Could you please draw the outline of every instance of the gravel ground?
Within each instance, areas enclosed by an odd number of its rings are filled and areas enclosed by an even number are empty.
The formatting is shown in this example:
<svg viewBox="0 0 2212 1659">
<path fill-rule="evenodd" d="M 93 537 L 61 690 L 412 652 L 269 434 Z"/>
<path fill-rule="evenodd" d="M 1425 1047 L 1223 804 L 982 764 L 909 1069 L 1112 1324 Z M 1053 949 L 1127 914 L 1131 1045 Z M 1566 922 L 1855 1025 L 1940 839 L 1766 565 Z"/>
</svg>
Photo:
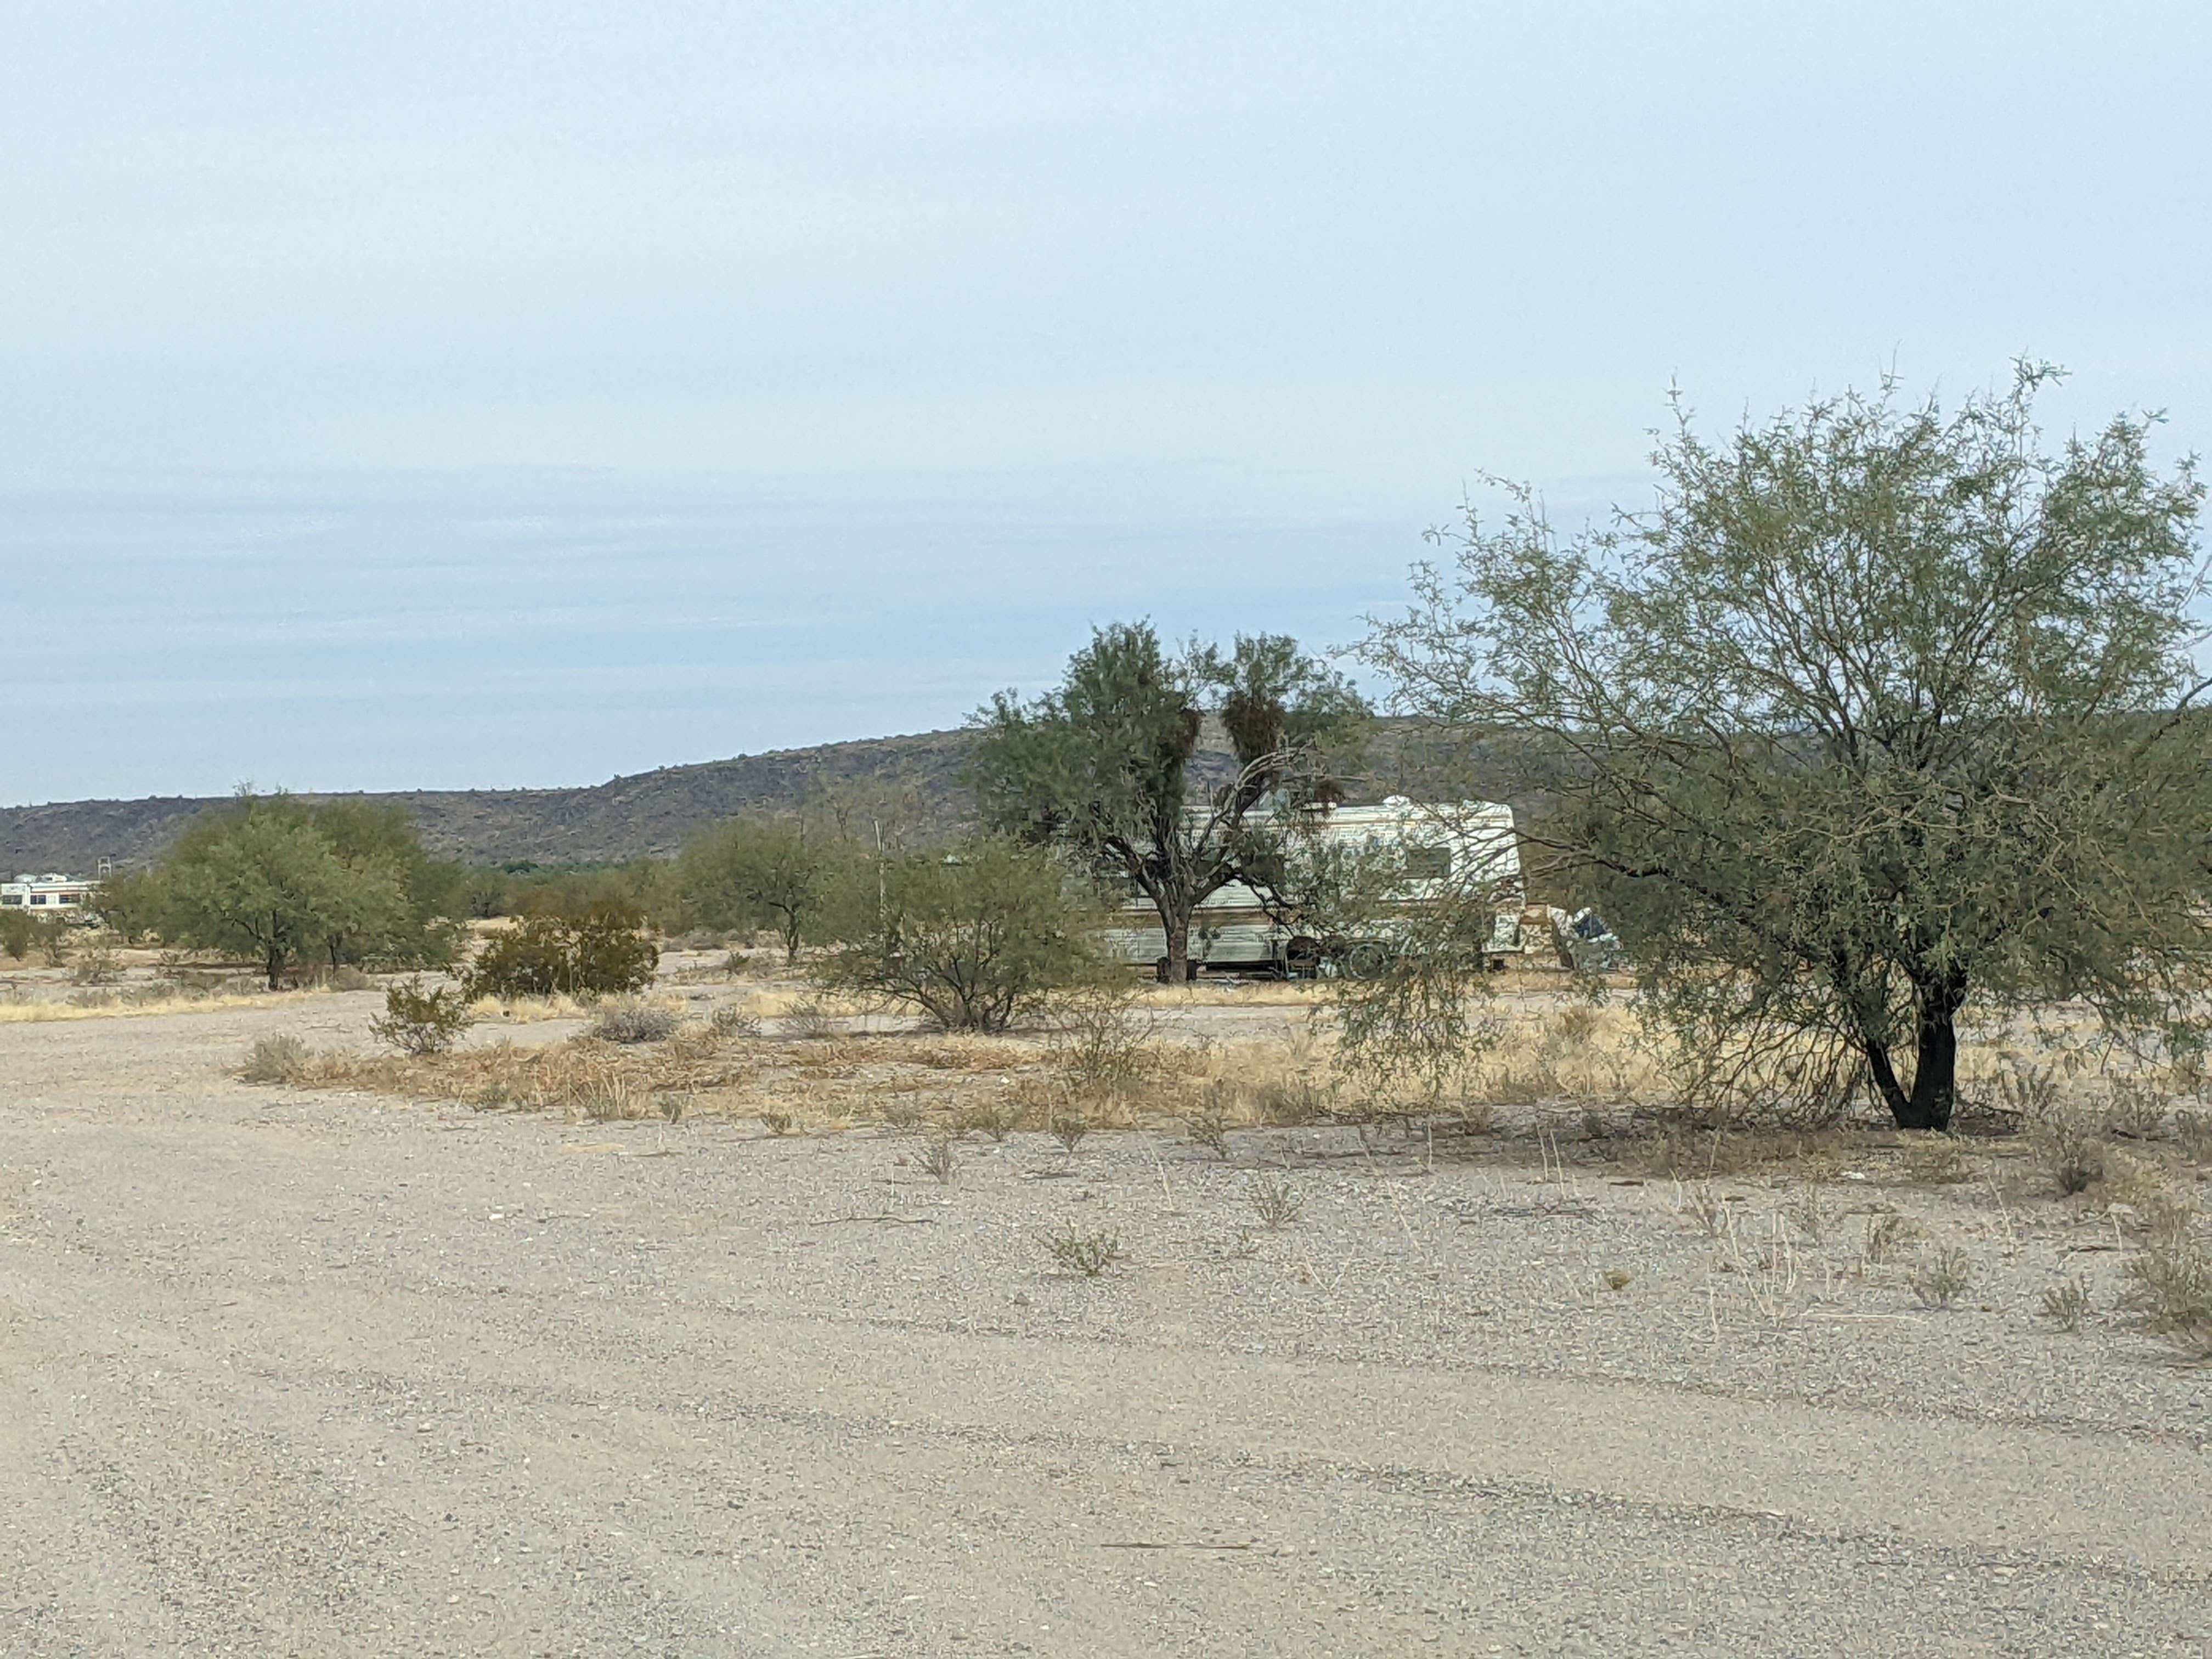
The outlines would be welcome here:
<svg viewBox="0 0 2212 1659">
<path fill-rule="evenodd" d="M 916 1141 L 880 1133 L 775 1139 L 746 1123 L 588 1125 L 237 1084 L 226 1073 L 256 1035 L 358 1043 L 377 998 L 356 994 L 259 1010 L 0 1027 L 0 1652 L 660 1654 L 2183 1653 L 2212 1652 L 2212 1372 L 2179 1366 L 2109 1312 L 2069 1335 L 2036 1317 L 2042 1288 L 2078 1273 L 2109 1310 L 2121 1257 L 2112 1222 L 1985 1181 L 1924 1188 L 1872 1158 L 1819 1190 L 1755 1179 L 1716 1182 L 1717 1237 L 1687 1191 L 1585 1168 L 1413 1158 L 1334 1130 L 1244 1132 L 1233 1164 L 1163 1134 L 1094 1133 L 1072 1158 L 1038 1135 L 965 1142 L 949 1186 L 922 1172 Z M 1901 1262 L 1865 1263 L 1869 1223 L 1893 1212 L 1967 1255 L 1973 1279 L 1955 1308 L 1923 1309 Z M 1093 1279 L 1057 1267 L 1042 1241 L 1054 1230 L 1116 1236 L 1125 1256 Z M 1286 1225 L 1262 1224 L 1253 1191 L 1279 1178 L 1301 1207 Z M 574 1029 L 552 1022 L 501 1034 L 540 1042 Z"/>
</svg>

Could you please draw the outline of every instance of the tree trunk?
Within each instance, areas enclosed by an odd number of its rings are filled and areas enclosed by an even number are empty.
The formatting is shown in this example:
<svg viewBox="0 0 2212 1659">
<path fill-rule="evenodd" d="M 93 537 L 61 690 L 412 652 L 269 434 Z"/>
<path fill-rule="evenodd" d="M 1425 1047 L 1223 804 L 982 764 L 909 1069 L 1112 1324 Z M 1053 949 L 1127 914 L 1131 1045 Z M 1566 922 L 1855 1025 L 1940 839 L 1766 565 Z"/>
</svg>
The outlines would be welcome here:
<svg viewBox="0 0 2212 1659">
<path fill-rule="evenodd" d="M 265 962 L 268 988 L 273 992 L 281 989 L 281 975 L 285 957 L 282 945 L 272 944 L 267 949 Z"/>
<path fill-rule="evenodd" d="M 1162 918 L 1167 952 L 1159 965 L 1158 978 L 1161 983 L 1182 983 L 1193 977 L 1188 956 L 1188 921 L 1187 917 L 1172 917 L 1164 914 Z"/>
<path fill-rule="evenodd" d="M 1869 1041 L 1863 1046 L 1875 1086 L 1899 1128 L 1947 1132 L 1955 1107 L 1957 1039 L 1954 1017 L 1966 1000 L 1965 976 L 1956 974 L 1925 991 L 1920 1006 L 1915 1034 L 1916 1060 L 1912 1085 L 1908 1094 L 1896 1076 L 1885 1044 Z"/>
<path fill-rule="evenodd" d="M 1917 1055 L 1913 1087 L 1904 1113 L 1895 1116 L 1899 1127 L 1945 1131 L 1949 1127 L 1954 1105 L 1957 1042 L 1953 1009 L 1938 1003 L 1923 1009 L 1917 1036 Z"/>
</svg>

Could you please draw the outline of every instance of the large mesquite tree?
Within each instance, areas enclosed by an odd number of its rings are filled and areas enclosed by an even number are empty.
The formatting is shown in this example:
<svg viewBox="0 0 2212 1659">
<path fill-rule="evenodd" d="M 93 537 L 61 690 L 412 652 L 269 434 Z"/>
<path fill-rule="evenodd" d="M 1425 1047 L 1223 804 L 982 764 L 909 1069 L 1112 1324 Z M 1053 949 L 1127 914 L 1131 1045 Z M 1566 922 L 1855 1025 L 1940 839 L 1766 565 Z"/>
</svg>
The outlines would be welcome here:
<svg viewBox="0 0 2212 1659">
<path fill-rule="evenodd" d="M 1192 915 L 1204 898 L 1263 863 L 1279 832 L 1262 825 L 1262 806 L 1309 802 L 1328 793 L 1332 775 L 1366 723 L 1369 710 L 1349 683 L 1282 635 L 1238 636 L 1230 652 L 1200 644 L 1170 653 L 1149 623 L 1109 625 L 1071 658 L 1060 686 L 1030 702 L 1002 692 L 981 713 L 971 775 L 987 823 L 1032 841 L 1058 844 L 1099 875 L 1125 879 L 1155 906 L 1165 939 L 1160 976 L 1172 982 L 1189 976 Z M 1220 718 L 1237 761 L 1235 775 L 1213 789 L 1194 787 L 1191 770 L 1207 713 Z"/>
<path fill-rule="evenodd" d="M 1704 1065 L 1700 1085 L 1839 1091 L 1863 1079 L 1903 1127 L 1945 1128 L 1954 1112 L 1961 1023 L 1972 1014 L 2076 1002 L 2118 1035 L 2197 1047 L 2193 1008 L 2212 963 L 2207 908 L 2212 765 L 2189 608 L 2203 590 L 2193 534 L 2202 491 L 2188 464 L 2162 474 L 2148 456 L 2148 421 L 2126 417 L 2046 453 L 2031 407 L 2050 370 L 2023 367 L 2008 392 L 1971 398 L 1954 413 L 1847 395 L 1708 443 L 1684 420 L 1656 454 L 1662 490 L 1655 510 L 1562 542 L 1528 497 L 1495 526 L 1468 520 L 1445 562 L 1419 568 L 1410 614 L 1374 626 L 1364 653 L 1395 681 L 1398 708 L 1518 764 L 1517 789 L 1549 805 L 1523 825 L 1554 880 L 1594 902 L 1629 946 L 1648 1007 Z"/>
</svg>

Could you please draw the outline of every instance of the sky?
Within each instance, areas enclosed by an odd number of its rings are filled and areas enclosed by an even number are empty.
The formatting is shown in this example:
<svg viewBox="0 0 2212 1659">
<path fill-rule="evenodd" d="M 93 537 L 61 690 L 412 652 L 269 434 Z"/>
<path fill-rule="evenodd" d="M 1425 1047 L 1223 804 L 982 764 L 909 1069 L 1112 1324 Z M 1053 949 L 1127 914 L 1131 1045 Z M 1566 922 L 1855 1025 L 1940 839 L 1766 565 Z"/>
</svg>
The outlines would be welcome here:
<svg viewBox="0 0 2212 1659">
<path fill-rule="evenodd" d="M 1650 499 L 1647 456 L 1672 386 L 1712 429 L 1896 372 L 1913 398 L 1989 387 L 2023 354 L 2072 371 L 2044 406 L 2056 429 L 2159 409 L 2169 460 L 2212 435 L 2212 9 L 2192 4 L 599 4 L 14 2 L 0 13 L 0 697 L 10 716 L 0 804 L 178 793 L 572 785 L 690 761 L 957 724 L 998 688 L 1042 689 L 1095 624 L 1148 616 L 1170 636 L 1272 631 L 1340 648 L 1406 598 L 1406 568 L 1486 474 L 1528 480 L 1565 525 Z"/>
</svg>

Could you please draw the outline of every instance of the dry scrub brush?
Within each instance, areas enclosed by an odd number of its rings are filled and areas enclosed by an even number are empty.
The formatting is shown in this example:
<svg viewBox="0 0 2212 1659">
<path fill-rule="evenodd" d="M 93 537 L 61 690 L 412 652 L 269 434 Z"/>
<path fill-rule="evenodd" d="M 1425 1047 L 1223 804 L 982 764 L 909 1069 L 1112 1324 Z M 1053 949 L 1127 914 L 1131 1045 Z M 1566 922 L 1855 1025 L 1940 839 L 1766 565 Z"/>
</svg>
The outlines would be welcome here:
<svg viewBox="0 0 2212 1659">
<path fill-rule="evenodd" d="M 1086 1277 L 1096 1277 L 1123 1256 L 1119 1234 L 1105 1230 L 1085 1231 L 1067 1222 L 1044 1236 L 1044 1244 L 1054 1260 L 1062 1267 Z"/>
<path fill-rule="evenodd" d="M 2177 1206 L 2163 1214 L 2142 1248 L 2128 1256 L 2123 1266 L 2129 1285 L 2121 1299 L 2122 1307 L 2140 1315 L 2146 1328 L 2163 1338 L 2184 1357 L 2195 1361 L 2212 1360 L 2212 1243 L 2203 1237 L 2201 1218 Z"/>
<path fill-rule="evenodd" d="M 452 1048 L 471 1023 L 465 994 L 457 987 L 425 989 L 419 975 L 387 988 L 386 1013 L 370 1023 L 373 1036 L 404 1053 L 419 1056 L 441 1053 Z"/>
<path fill-rule="evenodd" d="M 681 1021 L 678 1013 L 668 1006 L 636 998 L 623 998 L 602 1003 L 593 1015 L 586 1034 L 600 1041 L 620 1045 L 664 1042 L 675 1035 Z"/>
</svg>

